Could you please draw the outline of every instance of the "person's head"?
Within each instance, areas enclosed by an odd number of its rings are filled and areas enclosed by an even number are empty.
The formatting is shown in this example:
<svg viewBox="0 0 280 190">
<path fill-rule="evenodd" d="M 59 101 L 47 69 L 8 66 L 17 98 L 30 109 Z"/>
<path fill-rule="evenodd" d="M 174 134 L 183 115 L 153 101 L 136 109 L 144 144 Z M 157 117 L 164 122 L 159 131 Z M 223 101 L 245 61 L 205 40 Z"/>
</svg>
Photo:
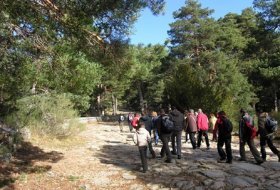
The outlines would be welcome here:
<svg viewBox="0 0 280 190">
<path fill-rule="evenodd" d="M 159 113 L 161 114 L 159 115 L 164 115 L 165 113 L 165 111 L 162 107 L 162 109 L 160 109 Z"/>
<path fill-rule="evenodd" d="M 194 110 L 193 109 L 189 109 L 189 113 L 192 114 L 194 114 Z"/>
<path fill-rule="evenodd" d="M 138 120 L 138 124 L 139 128 L 144 127 L 145 127 L 145 123 L 142 117 Z"/>
<path fill-rule="evenodd" d="M 224 111 L 220 111 L 219 113 L 218 111 L 218 116 L 221 117 L 226 117 L 226 113 Z M 214 114 L 213 113 L 213 115 L 214 115 Z"/>
<path fill-rule="evenodd" d="M 157 112 L 153 111 L 152 110 L 151 116 L 153 117 L 157 117 Z"/>
<path fill-rule="evenodd" d="M 199 108 L 198 111 L 198 113 L 202 113 L 202 109 Z"/>
</svg>

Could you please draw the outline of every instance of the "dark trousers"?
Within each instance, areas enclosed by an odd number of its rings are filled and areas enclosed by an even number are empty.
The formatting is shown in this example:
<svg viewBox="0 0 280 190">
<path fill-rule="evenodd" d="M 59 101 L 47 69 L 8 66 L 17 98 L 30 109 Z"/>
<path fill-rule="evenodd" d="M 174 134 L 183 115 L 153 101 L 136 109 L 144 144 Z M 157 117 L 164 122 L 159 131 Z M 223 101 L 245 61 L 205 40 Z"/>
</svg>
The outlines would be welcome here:
<svg viewBox="0 0 280 190">
<path fill-rule="evenodd" d="M 206 143 L 207 147 L 210 147 L 208 135 L 208 131 L 204 130 L 200 130 L 198 133 L 198 138 L 197 147 L 200 147 L 202 139 L 202 136 L 206 137 L 205 138 Z"/>
<path fill-rule="evenodd" d="M 161 134 L 160 137 L 162 142 L 162 146 L 161 153 L 160 153 L 163 158 L 165 154 L 166 154 L 168 162 L 169 161 L 171 161 L 171 157 L 172 158 L 168 143 L 169 143 L 171 135 L 172 134 Z"/>
<path fill-rule="evenodd" d="M 193 149 L 196 149 L 196 140 L 195 136 L 196 132 L 189 132 L 190 139 Z"/>
<path fill-rule="evenodd" d="M 154 159 L 156 157 L 155 152 L 153 149 L 152 144 L 152 142 L 149 142 L 148 145 L 149 151 L 153 157 Z"/>
<path fill-rule="evenodd" d="M 232 161 L 232 155 L 231 142 L 231 138 L 221 138 L 219 137 L 218 139 L 217 148 L 219 155 L 221 159 L 227 159 L 227 161 Z M 224 143 L 225 145 L 226 152 L 223 150 Z"/>
<path fill-rule="evenodd" d="M 181 156 L 181 143 L 182 131 L 173 131 L 171 138 L 172 142 L 172 151 L 178 155 Z"/>
<path fill-rule="evenodd" d="M 189 132 L 186 131 L 185 133 L 185 137 L 186 139 L 185 138 L 186 142 L 189 140 Z"/>
<path fill-rule="evenodd" d="M 266 143 L 274 154 L 275 154 L 279 157 L 280 157 L 279 150 L 276 150 L 278 149 L 274 146 L 273 141 L 273 136 L 267 137 L 265 136 L 261 136 L 260 138 L 261 154 L 263 159 L 266 159 L 266 149 L 265 151 Z"/>
<path fill-rule="evenodd" d="M 148 166 L 147 159 L 146 154 L 147 156 L 147 146 L 139 146 L 138 149 L 139 147 L 139 151 L 142 165 L 143 169 L 144 172 L 148 170 Z"/>
<path fill-rule="evenodd" d="M 254 139 L 253 139 L 249 137 L 245 138 L 240 140 L 240 153 L 241 159 L 246 160 L 245 148 L 245 144 L 247 143 L 254 158 L 257 162 L 262 162 L 262 157 L 261 159 L 260 154 L 259 152 L 255 146 L 254 143 Z"/>
<path fill-rule="evenodd" d="M 134 131 L 133 130 L 133 128 L 131 124 L 131 121 L 128 121 L 128 124 L 130 132 Z"/>
</svg>

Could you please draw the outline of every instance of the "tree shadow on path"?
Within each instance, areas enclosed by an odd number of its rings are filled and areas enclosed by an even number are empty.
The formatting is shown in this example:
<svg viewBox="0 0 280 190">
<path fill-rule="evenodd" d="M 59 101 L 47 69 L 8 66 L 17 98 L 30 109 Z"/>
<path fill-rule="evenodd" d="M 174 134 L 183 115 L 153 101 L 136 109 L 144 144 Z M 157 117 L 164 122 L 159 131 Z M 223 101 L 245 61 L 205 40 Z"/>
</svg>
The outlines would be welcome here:
<svg viewBox="0 0 280 190">
<path fill-rule="evenodd" d="M 47 152 L 43 151 L 40 147 L 34 146 L 30 143 L 25 141 L 22 145 L 13 156 L 10 162 L 4 163 L 6 162 L 0 161 L 0 188 L 6 186 L 10 189 L 15 189 L 14 182 L 20 178 L 20 175 L 26 174 L 37 173 L 44 173 L 50 170 L 52 165 L 48 164 L 40 165 L 36 165 L 36 162 L 42 161 L 50 163 L 55 163 L 62 159 L 63 158 L 63 154 L 59 152 L 55 151 Z"/>
<path fill-rule="evenodd" d="M 144 184 L 148 184 L 158 186 L 161 188 L 172 188 L 177 186 L 174 184 L 184 181 L 184 182 L 191 181 L 192 185 L 203 186 L 202 182 L 206 179 L 206 176 L 200 175 L 191 175 L 187 169 L 191 167 L 192 169 L 199 170 L 194 163 L 200 166 L 202 162 L 208 163 L 210 159 L 211 161 L 216 163 L 216 159 L 212 156 L 217 154 L 216 149 L 207 150 L 203 148 L 199 150 L 201 154 L 209 154 L 207 160 L 203 160 L 198 159 L 192 155 L 192 153 L 188 151 L 184 151 L 182 160 L 181 158 L 179 161 L 175 155 L 172 163 L 165 163 L 164 159 L 160 158 L 160 151 L 161 145 L 154 147 L 158 158 L 152 159 L 149 152 L 148 159 L 149 172 L 143 173 L 139 170 L 141 167 L 141 162 L 139 154 L 138 148 L 129 143 L 125 144 L 120 141 L 114 140 L 108 140 L 99 152 L 94 155 L 100 160 L 101 164 L 102 163 L 115 166 L 124 169 L 124 173 L 129 173 L 136 176 L 138 180 L 139 178 Z M 190 148 L 183 147 L 185 150 Z"/>
</svg>

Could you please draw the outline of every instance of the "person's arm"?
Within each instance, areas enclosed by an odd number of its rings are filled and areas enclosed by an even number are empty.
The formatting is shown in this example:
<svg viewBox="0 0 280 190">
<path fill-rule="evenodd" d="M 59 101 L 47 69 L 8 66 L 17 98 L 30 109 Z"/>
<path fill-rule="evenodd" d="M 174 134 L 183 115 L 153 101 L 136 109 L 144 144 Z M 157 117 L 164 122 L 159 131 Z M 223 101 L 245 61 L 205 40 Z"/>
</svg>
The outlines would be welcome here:
<svg viewBox="0 0 280 190">
<path fill-rule="evenodd" d="M 137 140 L 138 142 L 137 133 L 138 132 L 135 132 L 133 138 L 134 143 L 137 145 L 138 144 Z"/>
<path fill-rule="evenodd" d="M 156 124 L 159 136 L 161 132 L 161 118 L 162 120 L 161 116 L 157 118 L 159 119 L 156 120 Z"/>
<path fill-rule="evenodd" d="M 201 127 L 201 118 L 199 114 L 197 117 L 197 130 L 199 131 Z"/>
</svg>

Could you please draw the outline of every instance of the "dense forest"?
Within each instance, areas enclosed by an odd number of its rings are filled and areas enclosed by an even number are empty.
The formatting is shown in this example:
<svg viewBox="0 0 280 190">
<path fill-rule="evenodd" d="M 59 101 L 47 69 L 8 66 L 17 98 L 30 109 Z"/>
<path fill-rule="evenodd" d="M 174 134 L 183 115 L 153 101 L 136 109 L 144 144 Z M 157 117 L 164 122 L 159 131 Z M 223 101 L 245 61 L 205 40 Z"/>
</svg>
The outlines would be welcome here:
<svg viewBox="0 0 280 190">
<path fill-rule="evenodd" d="M 155 16 L 164 12 L 165 0 L 6 0 L 2 0 L 0 8 L 0 116 L 2 121 L 16 127 L 33 126 L 41 129 L 47 126 L 55 126 L 64 122 L 66 118 L 75 117 L 79 115 L 98 115 L 110 113 L 117 114 L 120 109 L 138 111 L 148 108 L 156 110 L 163 106 L 174 105 L 183 110 L 191 108 L 197 109 L 201 108 L 208 113 L 223 110 L 232 118 L 236 118 L 241 107 L 253 112 L 257 105 L 268 111 L 278 112 L 280 92 L 280 0 L 254 0 L 252 8 L 244 9 L 240 15 L 230 13 L 219 19 L 212 18 L 213 10 L 202 7 L 198 0 L 187 0 L 183 6 L 173 14 L 174 20 L 170 25 L 169 36 L 168 40 L 157 45 L 131 45 L 129 39 L 133 25 L 140 15 L 141 10 L 149 8 Z"/>
</svg>

